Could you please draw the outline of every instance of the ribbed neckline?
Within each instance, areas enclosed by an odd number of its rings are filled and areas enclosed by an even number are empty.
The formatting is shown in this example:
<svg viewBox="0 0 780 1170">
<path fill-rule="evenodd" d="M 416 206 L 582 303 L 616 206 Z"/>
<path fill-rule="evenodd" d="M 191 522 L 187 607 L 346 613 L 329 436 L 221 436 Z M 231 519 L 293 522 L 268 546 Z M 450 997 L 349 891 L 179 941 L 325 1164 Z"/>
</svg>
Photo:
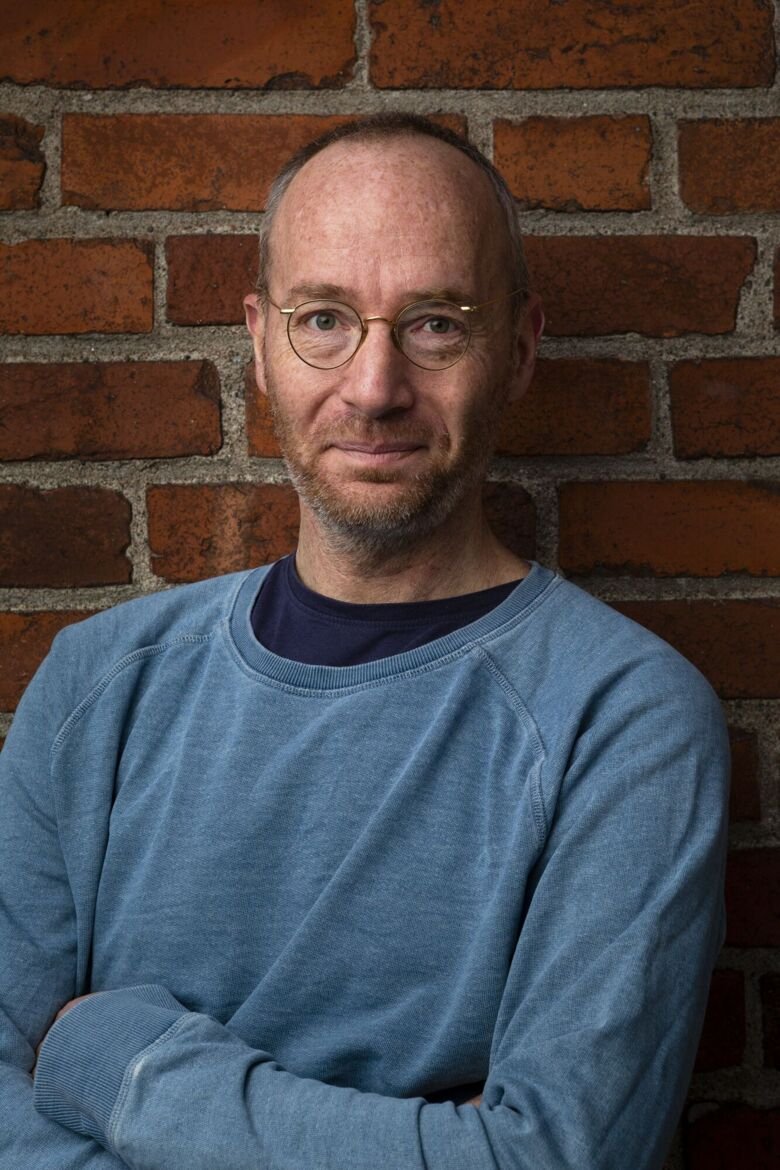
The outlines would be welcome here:
<svg viewBox="0 0 780 1170">
<path fill-rule="evenodd" d="M 250 571 L 241 583 L 234 600 L 228 623 L 230 640 L 243 665 L 266 681 L 304 692 L 333 693 L 362 687 L 424 669 L 461 651 L 476 640 L 486 638 L 507 624 L 520 618 L 539 597 L 559 580 L 552 571 L 532 561 L 530 571 L 506 599 L 479 619 L 449 634 L 406 652 L 359 665 L 339 667 L 304 664 L 281 657 L 266 649 L 256 638 L 251 621 L 251 611 L 270 565 Z"/>
</svg>

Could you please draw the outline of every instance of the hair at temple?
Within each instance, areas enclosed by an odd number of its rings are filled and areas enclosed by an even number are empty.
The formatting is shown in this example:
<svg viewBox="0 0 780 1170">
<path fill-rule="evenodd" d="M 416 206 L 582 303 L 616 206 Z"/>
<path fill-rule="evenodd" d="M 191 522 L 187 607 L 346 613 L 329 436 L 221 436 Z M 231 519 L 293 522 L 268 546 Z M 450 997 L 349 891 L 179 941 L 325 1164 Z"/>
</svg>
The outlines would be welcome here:
<svg viewBox="0 0 780 1170">
<path fill-rule="evenodd" d="M 256 290 L 262 300 L 268 295 L 268 279 L 271 258 L 270 239 L 274 221 L 283 197 L 295 176 L 310 159 L 332 144 L 346 140 L 365 142 L 408 136 L 422 136 L 437 139 L 455 148 L 472 160 L 489 179 L 505 220 L 510 246 L 510 281 L 514 289 L 529 290 L 529 278 L 515 202 L 505 181 L 493 164 L 473 145 L 460 134 L 418 115 L 392 112 L 372 115 L 349 121 L 326 132 L 298 150 L 281 169 L 272 183 L 260 232 L 259 249 L 259 272 Z M 512 301 L 518 311 L 522 306 L 522 298 Z"/>
</svg>

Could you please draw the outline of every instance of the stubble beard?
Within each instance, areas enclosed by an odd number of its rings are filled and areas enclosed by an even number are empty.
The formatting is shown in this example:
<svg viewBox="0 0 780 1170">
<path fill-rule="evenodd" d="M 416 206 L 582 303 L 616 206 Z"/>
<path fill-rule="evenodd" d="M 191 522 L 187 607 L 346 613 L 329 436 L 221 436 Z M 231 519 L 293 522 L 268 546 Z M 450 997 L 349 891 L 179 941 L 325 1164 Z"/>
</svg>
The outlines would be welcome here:
<svg viewBox="0 0 780 1170">
<path fill-rule="evenodd" d="M 314 428 L 307 435 L 305 448 L 283 409 L 273 375 L 266 363 L 265 382 L 275 431 L 291 483 L 319 521 L 333 546 L 371 559 L 399 553 L 437 530 L 470 492 L 478 490 L 484 480 L 495 437 L 498 409 L 474 411 L 464 424 L 464 437 L 460 452 L 451 461 L 448 457 L 451 447 L 451 435 L 426 432 L 406 422 L 372 420 L 358 414 L 345 416 L 336 427 Z M 366 468 L 353 470 L 350 483 L 339 482 L 320 472 L 317 462 L 323 450 L 334 440 L 362 442 L 418 441 L 427 446 L 431 456 L 426 467 L 409 478 L 401 471 L 391 468 Z M 360 485 L 398 483 L 403 475 L 405 486 L 390 497 L 378 498 Z"/>
</svg>

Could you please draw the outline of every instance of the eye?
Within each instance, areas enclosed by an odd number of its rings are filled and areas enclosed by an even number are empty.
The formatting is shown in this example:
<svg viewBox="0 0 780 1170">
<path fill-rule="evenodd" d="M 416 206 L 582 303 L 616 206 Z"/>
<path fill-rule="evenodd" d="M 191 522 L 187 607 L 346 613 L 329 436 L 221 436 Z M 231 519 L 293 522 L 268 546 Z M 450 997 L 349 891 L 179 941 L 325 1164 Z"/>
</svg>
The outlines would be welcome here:
<svg viewBox="0 0 780 1170">
<path fill-rule="evenodd" d="M 442 335 L 457 329 L 457 324 L 449 318 L 442 316 L 430 318 L 423 323 L 423 327 L 433 333 Z"/>
<path fill-rule="evenodd" d="M 307 322 L 312 327 L 318 331 L 325 332 L 333 330 L 337 326 L 337 321 L 335 315 L 329 312 L 318 312 L 311 315 Z"/>
</svg>

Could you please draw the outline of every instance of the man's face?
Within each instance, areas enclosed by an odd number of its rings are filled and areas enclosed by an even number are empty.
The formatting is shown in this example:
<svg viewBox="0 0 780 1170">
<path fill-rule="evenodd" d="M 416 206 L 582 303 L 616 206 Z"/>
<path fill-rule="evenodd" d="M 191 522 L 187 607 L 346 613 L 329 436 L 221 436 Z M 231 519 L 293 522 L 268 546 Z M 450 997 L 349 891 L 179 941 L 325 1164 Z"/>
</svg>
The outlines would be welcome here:
<svg viewBox="0 0 780 1170">
<path fill-rule="evenodd" d="M 272 304 L 256 312 L 249 304 L 248 320 L 254 336 L 258 384 L 268 394 L 280 443 L 301 503 L 320 524 L 359 543 L 387 545 L 431 530 L 461 506 L 485 473 L 502 408 L 509 397 L 521 393 L 530 377 L 533 355 L 532 326 L 524 325 L 519 339 L 512 329 L 512 308 L 508 299 L 473 315 L 471 345 L 462 360 L 445 370 L 418 369 L 395 347 L 386 321 L 371 321 L 363 345 L 347 363 L 330 371 L 312 368 L 299 359 L 288 342 L 285 319 Z M 281 307 L 293 307 L 312 298 L 326 298 L 350 304 L 363 317 L 380 315 L 392 321 L 409 302 L 443 296 L 460 304 L 479 304 L 510 292 L 506 262 L 507 234 L 487 180 L 472 162 L 451 147 L 432 139 L 402 138 L 376 143 L 335 143 L 309 162 L 295 178 L 280 206 L 271 241 L 270 297 Z"/>
</svg>

